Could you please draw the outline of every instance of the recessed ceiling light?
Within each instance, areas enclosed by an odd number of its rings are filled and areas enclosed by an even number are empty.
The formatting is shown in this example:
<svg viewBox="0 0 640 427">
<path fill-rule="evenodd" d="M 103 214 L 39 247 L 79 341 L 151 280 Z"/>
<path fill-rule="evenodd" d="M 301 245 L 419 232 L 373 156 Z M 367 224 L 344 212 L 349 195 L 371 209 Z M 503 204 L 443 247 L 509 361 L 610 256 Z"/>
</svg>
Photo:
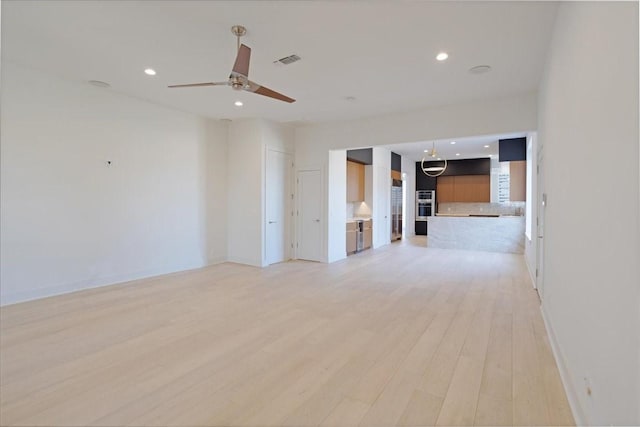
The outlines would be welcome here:
<svg viewBox="0 0 640 427">
<path fill-rule="evenodd" d="M 460 156 L 460 153 L 456 153 L 456 156 Z"/>
<path fill-rule="evenodd" d="M 236 101 L 235 100 L 234 105 L 238 107 L 242 107 L 243 106 L 243 102 L 241 101 Z"/>
<path fill-rule="evenodd" d="M 148 76 L 152 76 L 156 75 L 156 71 L 154 69 L 148 68 L 144 70 L 145 74 L 150 75 Z"/>
<path fill-rule="evenodd" d="M 491 69 L 492 68 L 488 65 L 477 65 L 479 66 L 475 66 L 469 69 L 469 72 L 473 74 L 481 74 L 489 72 Z"/>
<path fill-rule="evenodd" d="M 438 156 L 437 160 L 441 160 L 440 156 L 439 158 Z"/>
<path fill-rule="evenodd" d="M 93 80 L 89 80 L 88 83 L 97 87 L 105 88 L 109 88 L 111 85 L 108 83 L 103 81 Z"/>
<path fill-rule="evenodd" d="M 426 153 L 430 151 L 427 149 L 424 150 L 425 154 Z"/>
<path fill-rule="evenodd" d="M 484 145 L 484 148 L 488 148 L 491 146 L 488 145 Z"/>
<path fill-rule="evenodd" d="M 448 54 L 445 52 L 441 52 L 437 54 L 436 59 L 439 61 L 443 61 L 447 59 L 448 58 Z"/>
<path fill-rule="evenodd" d="M 455 143 L 456 145 L 456 141 L 451 141 L 450 144 L 454 145 Z"/>
</svg>

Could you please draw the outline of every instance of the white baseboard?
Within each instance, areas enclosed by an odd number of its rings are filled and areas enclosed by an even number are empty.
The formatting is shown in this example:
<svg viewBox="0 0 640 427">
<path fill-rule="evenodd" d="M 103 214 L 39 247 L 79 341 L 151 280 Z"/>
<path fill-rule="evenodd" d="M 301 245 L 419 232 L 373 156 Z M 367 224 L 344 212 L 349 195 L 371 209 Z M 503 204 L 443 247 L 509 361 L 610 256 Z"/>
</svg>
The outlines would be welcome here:
<svg viewBox="0 0 640 427">
<path fill-rule="evenodd" d="M 226 260 L 229 262 L 240 264 L 242 264 L 260 268 L 263 267 L 262 263 L 253 259 L 241 257 L 230 257 Z"/>
<path fill-rule="evenodd" d="M 526 256 L 525 257 L 525 263 L 527 267 L 527 269 L 529 273 L 532 284 L 533 289 L 537 289 L 536 279 L 535 274 L 535 270 L 532 271 L 532 267 L 530 266 Z"/>
<path fill-rule="evenodd" d="M 15 304 L 82 291 L 109 286 L 122 284 L 127 282 L 155 278 L 161 276 L 170 275 L 198 269 L 228 261 L 224 258 L 218 257 L 210 260 L 205 264 L 201 265 L 187 265 L 174 269 L 168 271 L 164 269 L 153 269 L 132 273 L 116 275 L 94 279 L 90 281 L 82 281 L 57 285 L 45 288 L 32 289 L 2 296 L 0 304 L 3 307 Z"/>
<path fill-rule="evenodd" d="M 551 349 L 557 365 L 562 383 L 576 424 L 578 426 L 583 426 L 592 425 L 587 422 L 586 417 L 577 397 L 576 389 L 571 380 L 571 376 L 567 369 L 566 363 L 559 345 L 549 316 L 542 305 L 540 309 L 550 343 Z"/>
<path fill-rule="evenodd" d="M 226 257 L 216 257 L 208 260 L 207 265 L 203 266 L 204 267 L 220 264 L 228 261 Z"/>
</svg>

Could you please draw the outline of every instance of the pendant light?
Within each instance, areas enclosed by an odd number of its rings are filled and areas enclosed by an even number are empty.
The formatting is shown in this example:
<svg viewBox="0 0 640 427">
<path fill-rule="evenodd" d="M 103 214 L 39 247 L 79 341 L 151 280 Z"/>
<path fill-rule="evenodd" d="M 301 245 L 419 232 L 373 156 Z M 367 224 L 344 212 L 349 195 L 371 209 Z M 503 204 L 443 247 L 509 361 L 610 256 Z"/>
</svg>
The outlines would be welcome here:
<svg viewBox="0 0 640 427">
<path fill-rule="evenodd" d="M 424 156 L 421 162 L 421 167 L 424 174 L 430 177 L 437 177 L 443 174 L 447 167 L 447 161 L 445 157 L 443 165 L 439 166 L 431 166 L 425 167 L 425 162 L 426 158 Z M 432 149 L 430 153 L 428 153 L 427 157 L 431 157 L 433 159 L 437 159 L 437 153 L 435 149 L 435 141 L 432 144 Z"/>
</svg>

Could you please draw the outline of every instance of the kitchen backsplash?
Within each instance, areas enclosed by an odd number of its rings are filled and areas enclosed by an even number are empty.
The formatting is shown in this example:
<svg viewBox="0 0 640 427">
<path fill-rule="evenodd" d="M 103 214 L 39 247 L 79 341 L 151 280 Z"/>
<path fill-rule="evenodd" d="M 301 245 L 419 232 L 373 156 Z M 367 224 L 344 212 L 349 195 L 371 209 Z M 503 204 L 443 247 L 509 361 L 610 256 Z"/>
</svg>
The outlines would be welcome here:
<svg viewBox="0 0 640 427">
<path fill-rule="evenodd" d="M 369 206 L 364 202 L 351 202 L 347 204 L 347 218 L 366 217 L 371 217 L 371 210 Z"/>
<path fill-rule="evenodd" d="M 438 203 L 438 214 L 486 214 L 499 215 L 524 216 L 525 212 L 525 202 L 486 203 L 472 203 L 453 202 L 449 203 Z"/>
</svg>

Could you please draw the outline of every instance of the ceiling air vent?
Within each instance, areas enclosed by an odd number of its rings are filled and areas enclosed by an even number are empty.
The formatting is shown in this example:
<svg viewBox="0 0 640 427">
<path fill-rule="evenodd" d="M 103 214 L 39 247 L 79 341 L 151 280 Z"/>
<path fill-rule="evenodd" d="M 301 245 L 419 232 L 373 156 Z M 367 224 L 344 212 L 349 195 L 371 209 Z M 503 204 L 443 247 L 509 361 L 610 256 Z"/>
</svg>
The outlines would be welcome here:
<svg viewBox="0 0 640 427">
<path fill-rule="evenodd" d="M 302 59 L 298 56 L 299 55 L 294 54 L 274 61 L 274 64 L 279 65 L 279 64 L 288 65 L 295 62 L 296 62 Z"/>
</svg>

